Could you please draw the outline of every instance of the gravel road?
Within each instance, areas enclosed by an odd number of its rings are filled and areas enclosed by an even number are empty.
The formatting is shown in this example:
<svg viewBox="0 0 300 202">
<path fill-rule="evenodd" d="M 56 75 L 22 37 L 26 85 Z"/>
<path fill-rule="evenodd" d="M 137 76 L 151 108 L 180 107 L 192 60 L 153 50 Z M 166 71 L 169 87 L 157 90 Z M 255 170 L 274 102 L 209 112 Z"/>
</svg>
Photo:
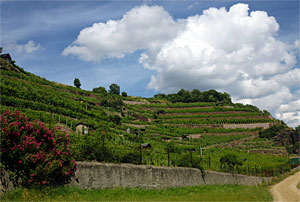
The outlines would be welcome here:
<svg viewBox="0 0 300 202">
<path fill-rule="evenodd" d="M 271 190 L 270 190 L 273 196 L 274 200 L 274 202 L 300 202 L 300 191 L 297 187 L 297 185 L 300 181 L 300 171 L 298 171 L 298 172 L 291 176 L 290 176 L 277 184 L 273 186 L 272 186 Z"/>
</svg>

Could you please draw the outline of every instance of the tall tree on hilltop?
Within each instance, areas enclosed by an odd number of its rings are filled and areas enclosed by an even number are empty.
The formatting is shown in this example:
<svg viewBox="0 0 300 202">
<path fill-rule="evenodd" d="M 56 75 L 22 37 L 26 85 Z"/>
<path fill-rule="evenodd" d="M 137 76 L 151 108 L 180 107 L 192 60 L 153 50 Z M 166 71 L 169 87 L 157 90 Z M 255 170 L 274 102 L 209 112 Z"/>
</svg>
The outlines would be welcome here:
<svg viewBox="0 0 300 202">
<path fill-rule="evenodd" d="M 110 88 L 109 93 L 112 94 L 120 95 L 120 86 L 119 86 L 116 84 L 112 84 L 108 87 Z"/>
<path fill-rule="evenodd" d="M 77 78 L 75 78 L 74 81 L 74 86 L 77 86 L 75 87 L 80 88 L 81 84 L 79 79 Z"/>
</svg>

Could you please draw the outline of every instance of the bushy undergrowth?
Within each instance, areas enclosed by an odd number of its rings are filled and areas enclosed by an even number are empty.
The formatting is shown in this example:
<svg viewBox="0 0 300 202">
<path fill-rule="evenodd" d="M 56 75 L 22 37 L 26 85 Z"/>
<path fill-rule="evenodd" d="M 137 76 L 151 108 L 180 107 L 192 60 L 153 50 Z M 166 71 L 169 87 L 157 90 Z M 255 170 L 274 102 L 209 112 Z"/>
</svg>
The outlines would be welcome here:
<svg viewBox="0 0 300 202">
<path fill-rule="evenodd" d="M 19 183 L 24 186 L 45 185 L 61 184 L 68 182 L 73 175 L 76 169 L 76 164 L 72 157 L 69 147 L 69 136 L 58 129 L 50 130 L 44 123 L 36 121 L 30 122 L 28 118 L 16 111 L 15 112 L 5 111 L 0 118 L 0 136 L 1 146 L 0 150 L 1 158 L 1 163 L 4 167 L 4 169 L 10 172 L 14 178 L 14 182 L 15 184 Z"/>
</svg>

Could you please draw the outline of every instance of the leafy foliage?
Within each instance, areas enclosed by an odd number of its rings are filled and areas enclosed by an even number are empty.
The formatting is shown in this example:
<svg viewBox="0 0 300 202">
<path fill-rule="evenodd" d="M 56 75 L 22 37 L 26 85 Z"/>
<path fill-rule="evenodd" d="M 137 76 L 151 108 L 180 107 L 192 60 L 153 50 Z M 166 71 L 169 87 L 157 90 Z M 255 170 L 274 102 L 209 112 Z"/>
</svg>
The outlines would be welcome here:
<svg viewBox="0 0 300 202">
<path fill-rule="evenodd" d="M 182 89 L 175 94 L 167 94 L 169 95 L 162 94 L 158 94 L 153 97 L 160 98 L 164 98 L 172 102 L 172 103 L 181 102 L 189 103 L 190 102 L 216 102 L 222 104 L 232 104 L 231 99 L 229 94 L 225 92 L 223 93 L 217 92 L 216 90 L 212 90 L 201 92 L 199 90 L 195 89 L 191 92 L 187 90 L 183 89 Z"/>
<path fill-rule="evenodd" d="M 230 171 L 233 171 L 235 166 L 242 166 L 242 161 L 240 160 L 238 160 L 237 156 L 233 154 L 227 154 L 223 156 L 220 159 L 220 163 L 224 165 L 227 165 L 228 166 Z"/>
<path fill-rule="evenodd" d="M 101 86 L 100 87 L 94 88 L 93 87 L 93 92 L 96 93 L 98 93 L 105 96 L 107 95 L 107 92 L 105 88 Z"/>
<path fill-rule="evenodd" d="M 35 121 L 31 122 L 22 114 L 16 111 L 16 112 L 5 111 L 0 117 L 1 153 L 1 162 L 4 166 L 4 168 L 12 172 L 15 177 L 15 184 L 21 179 L 21 184 L 25 186 L 42 185 L 50 185 L 68 182 L 74 174 L 77 165 L 71 156 L 71 152 L 69 148 L 69 140 L 68 135 L 57 129 L 49 130 L 44 123 Z"/>
<path fill-rule="evenodd" d="M 110 88 L 109 93 L 112 94 L 119 95 L 120 93 L 120 86 L 119 86 L 116 84 L 112 84 L 108 87 Z"/>
<path fill-rule="evenodd" d="M 77 86 L 75 87 L 80 88 L 81 84 L 79 79 L 77 78 L 75 78 L 74 81 L 74 86 Z"/>
</svg>

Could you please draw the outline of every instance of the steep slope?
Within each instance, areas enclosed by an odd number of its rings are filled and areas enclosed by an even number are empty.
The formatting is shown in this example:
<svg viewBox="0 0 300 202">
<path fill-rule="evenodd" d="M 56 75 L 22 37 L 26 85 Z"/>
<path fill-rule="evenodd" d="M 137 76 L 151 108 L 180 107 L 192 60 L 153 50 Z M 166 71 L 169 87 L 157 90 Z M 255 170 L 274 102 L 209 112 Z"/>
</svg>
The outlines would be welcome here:
<svg viewBox="0 0 300 202">
<path fill-rule="evenodd" d="M 97 93 L 49 81 L 25 71 L 21 68 L 0 58 L 1 70 L 0 96 L 1 102 L 1 112 L 7 110 L 17 110 L 24 113 L 33 120 L 39 120 L 47 123 L 49 127 L 60 127 L 70 133 L 72 146 L 77 160 L 92 160 L 112 162 L 117 162 L 171 166 L 189 166 L 222 171 L 229 171 L 228 166 L 220 163 L 220 157 L 229 154 L 237 155 L 242 164 L 236 167 L 233 172 L 254 175 L 272 175 L 278 172 L 284 172 L 288 167 L 285 148 L 266 138 L 259 138 L 258 133 L 261 129 L 281 122 L 273 119 L 266 111 L 261 111 L 254 106 L 231 103 L 229 95 L 212 91 L 204 92 L 203 95 L 208 95 L 209 100 L 202 102 L 195 100 L 184 103 L 174 95 L 169 97 L 157 96 L 153 98 L 125 97 L 110 94 L 106 92 Z M 205 101 L 207 96 L 202 96 L 202 97 Z"/>
</svg>

